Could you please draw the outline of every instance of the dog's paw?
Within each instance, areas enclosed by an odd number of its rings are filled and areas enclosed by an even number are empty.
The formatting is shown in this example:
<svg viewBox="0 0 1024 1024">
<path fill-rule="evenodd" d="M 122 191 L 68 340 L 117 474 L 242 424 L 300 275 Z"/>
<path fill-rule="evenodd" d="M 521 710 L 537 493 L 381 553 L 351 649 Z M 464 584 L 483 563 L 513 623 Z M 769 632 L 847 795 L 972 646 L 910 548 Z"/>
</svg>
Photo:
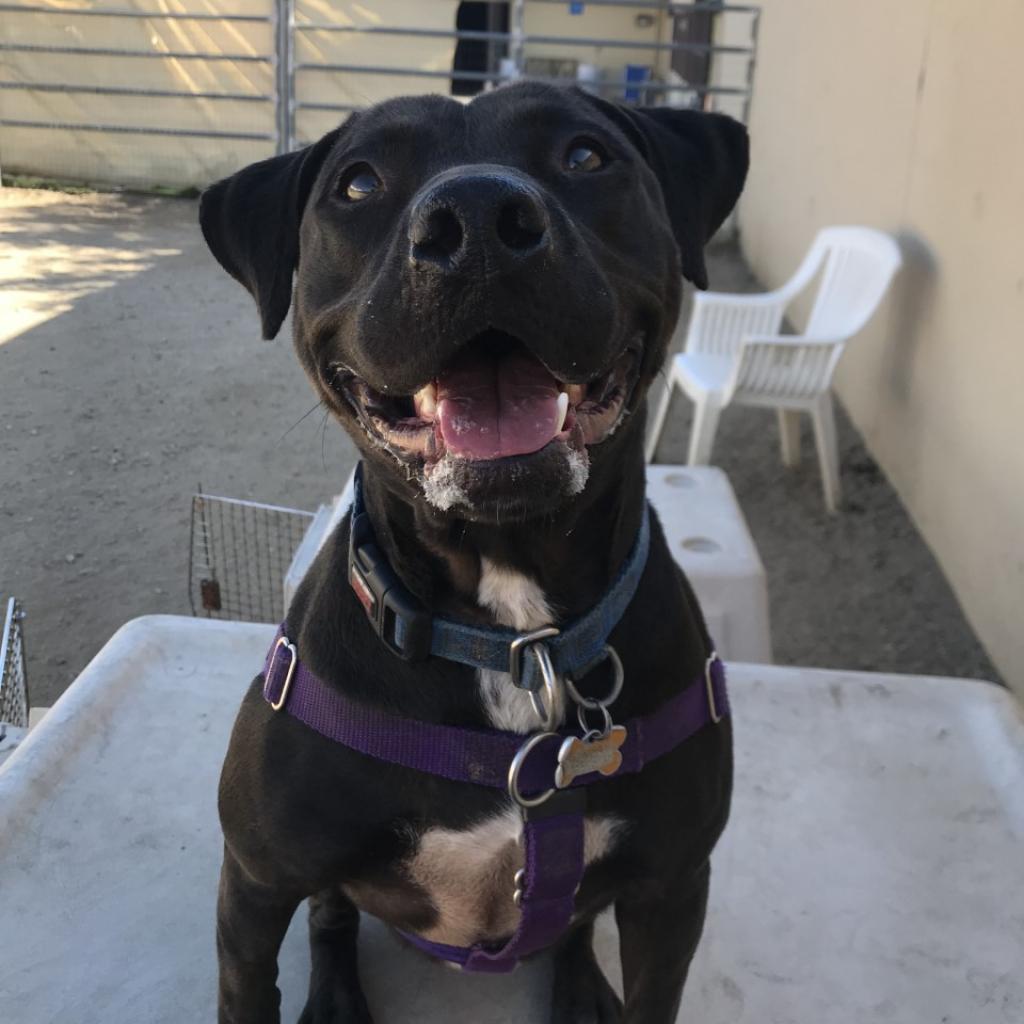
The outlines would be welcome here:
<svg viewBox="0 0 1024 1024">
<path fill-rule="evenodd" d="M 620 1024 L 623 1013 L 623 1004 L 597 964 L 588 942 L 565 950 L 556 956 L 552 997 L 551 1024 Z"/>
<path fill-rule="evenodd" d="M 360 992 L 343 998 L 337 998 L 333 996 L 318 996 L 310 998 L 298 1020 L 298 1024 L 374 1024 L 364 997 Z"/>
</svg>

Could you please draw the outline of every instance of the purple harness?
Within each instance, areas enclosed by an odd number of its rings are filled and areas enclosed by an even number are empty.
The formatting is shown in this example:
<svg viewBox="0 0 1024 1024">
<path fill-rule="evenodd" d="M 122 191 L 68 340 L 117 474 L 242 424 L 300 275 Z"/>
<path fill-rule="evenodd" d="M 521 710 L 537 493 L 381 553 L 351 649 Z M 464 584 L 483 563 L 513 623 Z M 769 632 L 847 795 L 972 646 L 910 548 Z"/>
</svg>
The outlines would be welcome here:
<svg viewBox="0 0 1024 1024">
<path fill-rule="evenodd" d="M 301 661 L 282 624 L 265 661 L 263 696 L 275 712 L 286 712 L 323 736 L 370 757 L 454 781 L 506 791 L 522 810 L 525 866 L 514 877 L 510 896 L 522 912 L 516 932 L 501 946 L 453 947 L 403 932 L 411 943 L 432 955 L 477 972 L 504 973 L 513 969 L 521 958 L 553 944 L 569 927 L 584 869 L 585 787 L 605 778 L 640 772 L 646 764 L 670 752 L 707 724 L 717 723 L 729 712 L 724 666 L 714 653 L 706 660 L 704 674 L 654 712 L 614 725 L 608 708 L 622 688 L 622 669 L 616 652 L 603 643 L 615 622 L 610 622 L 600 642 L 616 673 L 611 693 L 599 700 L 579 694 L 570 669 L 553 666 L 548 638 L 571 640 L 574 628 L 541 630 L 520 637 L 503 630 L 488 631 L 447 622 L 439 628 L 435 620 L 433 634 L 472 630 L 479 660 L 483 660 L 483 634 L 495 633 L 518 685 L 531 688 L 522 668 L 526 652 L 532 653 L 537 687 L 530 692 L 543 728 L 527 737 L 502 731 L 458 728 L 394 716 L 352 700 L 317 677 Z M 622 579 L 637 577 L 628 587 L 630 600 L 646 558 L 646 522 L 631 557 L 609 594 L 621 601 Z M 364 599 L 365 575 L 354 579 L 352 559 L 360 554 L 355 548 L 350 553 L 350 581 L 374 622 L 374 603 Z M 415 599 L 407 591 L 396 596 L 393 574 L 384 593 L 391 596 L 391 607 L 415 608 Z M 577 706 L 578 734 L 561 724 L 568 695 Z M 357 482 L 353 514 L 364 540 L 368 530 Z M 603 725 L 591 729 L 586 713 L 600 712 Z M 438 643 L 432 656 L 448 656 Z"/>
</svg>

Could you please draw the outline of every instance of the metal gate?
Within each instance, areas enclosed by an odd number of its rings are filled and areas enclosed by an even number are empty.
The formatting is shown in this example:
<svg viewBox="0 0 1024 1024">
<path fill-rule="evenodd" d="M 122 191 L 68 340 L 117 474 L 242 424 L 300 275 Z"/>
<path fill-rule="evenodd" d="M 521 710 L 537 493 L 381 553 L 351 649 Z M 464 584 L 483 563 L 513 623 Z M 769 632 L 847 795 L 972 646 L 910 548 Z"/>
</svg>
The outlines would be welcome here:
<svg viewBox="0 0 1024 1024">
<path fill-rule="evenodd" d="M 660 0 L 485 0 L 476 4 L 448 0 L 378 0 L 373 4 L 344 0 L 216 0 L 223 11 L 156 9 L 153 0 L 127 0 L 125 7 L 100 4 L 71 8 L 38 1 L 0 3 L 0 109 L 4 170 L 125 184 L 203 185 L 245 162 L 309 142 L 337 123 L 339 116 L 390 95 L 421 91 L 469 93 L 526 77 L 579 85 L 619 101 L 715 107 L 745 118 L 751 90 L 759 15 L 756 5 L 720 2 L 670 3 Z"/>
</svg>

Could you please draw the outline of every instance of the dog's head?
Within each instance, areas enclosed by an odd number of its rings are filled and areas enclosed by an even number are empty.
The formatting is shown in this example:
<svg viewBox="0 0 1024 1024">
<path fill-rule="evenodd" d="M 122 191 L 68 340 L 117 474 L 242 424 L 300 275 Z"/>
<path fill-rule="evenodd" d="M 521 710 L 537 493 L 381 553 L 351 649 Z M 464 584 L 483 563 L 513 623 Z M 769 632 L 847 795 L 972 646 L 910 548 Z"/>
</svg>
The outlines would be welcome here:
<svg viewBox="0 0 1024 1024">
<path fill-rule="evenodd" d="M 662 360 L 679 311 L 682 276 L 706 288 L 703 247 L 737 201 L 748 168 L 746 130 L 728 117 L 683 110 L 623 108 L 576 91 L 523 83 L 481 95 L 467 105 L 437 96 L 395 99 L 358 113 L 313 146 L 253 165 L 206 190 L 201 203 L 201 227 L 214 256 L 256 298 L 265 337 L 275 337 L 294 299 L 294 343 L 318 393 L 369 457 L 386 470 L 392 486 L 412 497 L 420 491 L 438 511 L 480 521 L 527 519 L 550 513 L 579 495 L 596 476 L 616 473 L 616 454 L 643 425 L 636 413 Z"/>
</svg>

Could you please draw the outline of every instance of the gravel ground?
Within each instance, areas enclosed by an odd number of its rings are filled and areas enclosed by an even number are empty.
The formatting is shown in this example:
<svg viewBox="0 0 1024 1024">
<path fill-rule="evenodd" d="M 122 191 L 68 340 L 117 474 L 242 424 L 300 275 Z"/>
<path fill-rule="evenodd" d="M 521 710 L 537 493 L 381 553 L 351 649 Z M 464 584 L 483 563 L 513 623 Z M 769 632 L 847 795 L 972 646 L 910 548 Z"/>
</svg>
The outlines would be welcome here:
<svg viewBox="0 0 1024 1024">
<path fill-rule="evenodd" d="M 310 509 L 339 490 L 352 463 L 353 449 L 341 430 L 325 422 L 285 338 L 263 344 L 250 299 L 215 264 L 200 240 L 193 201 L 3 189 L 0 196 L 0 593 L 14 593 L 25 603 L 28 670 L 34 704 L 50 704 L 123 621 L 151 612 L 189 613 L 187 578 L 190 498 L 200 480 L 206 492 Z M 724 414 L 714 457 L 732 479 L 767 568 L 776 660 L 781 663 L 997 678 L 931 554 L 850 424 L 840 416 L 844 504 L 839 517 L 825 514 L 808 426 L 802 466 L 785 472 L 778 459 L 773 413 L 738 409 Z M 733 248 L 711 253 L 712 287 L 746 291 L 756 286 Z M 661 461 L 682 461 L 688 421 L 684 400 L 676 399 L 660 452 Z"/>
</svg>

